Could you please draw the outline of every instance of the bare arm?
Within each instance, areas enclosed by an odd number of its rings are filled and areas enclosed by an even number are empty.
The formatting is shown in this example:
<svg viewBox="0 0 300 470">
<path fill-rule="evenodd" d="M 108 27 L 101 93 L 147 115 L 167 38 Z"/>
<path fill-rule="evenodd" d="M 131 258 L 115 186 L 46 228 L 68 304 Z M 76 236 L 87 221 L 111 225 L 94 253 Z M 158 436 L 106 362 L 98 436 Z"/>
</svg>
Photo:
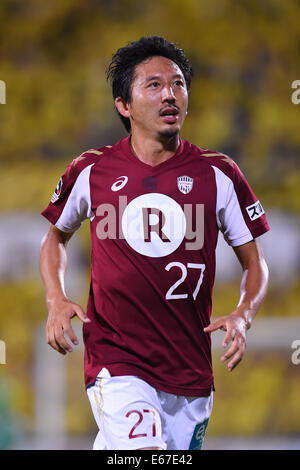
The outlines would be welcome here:
<svg viewBox="0 0 300 470">
<path fill-rule="evenodd" d="M 236 310 L 229 315 L 219 318 L 203 330 L 208 333 L 219 329 L 226 331 L 226 333 L 222 346 L 227 347 L 231 340 L 232 342 L 231 346 L 221 358 L 223 361 L 231 359 L 228 365 L 228 370 L 233 370 L 242 359 L 246 346 L 246 331 L 250 328 L 254 318 L 264 299 L 267 291 L 268 283 L 268 269 L 260 246 L 256 241 L 252 241 L 234 249 L 243 269 L 243 275 L 240 288 L 240 299 Z"/>
<path fill-rule="evenodd" d="M 76 315 L 84 322 L 90 322 L 85 313 L 79 305 L 70 301 L 65 294 L 64 281 L 67 262 L 66 246 L 73 233 L 66 233 L 61 231 L 51 224 L 47 233 L 41 242 L 40 255 L 40 270 L 46 293 L 46 301 L 49 314 L 46 329 L 46 335 L 48 344 L 61 353 L 65 355 L 67 351 L 71 352 L 72 348 L 65 338 L 64 334 L 65 332 L 74 344 L 79 344 L 71 325 L 71 318 Z"/>
</svg>

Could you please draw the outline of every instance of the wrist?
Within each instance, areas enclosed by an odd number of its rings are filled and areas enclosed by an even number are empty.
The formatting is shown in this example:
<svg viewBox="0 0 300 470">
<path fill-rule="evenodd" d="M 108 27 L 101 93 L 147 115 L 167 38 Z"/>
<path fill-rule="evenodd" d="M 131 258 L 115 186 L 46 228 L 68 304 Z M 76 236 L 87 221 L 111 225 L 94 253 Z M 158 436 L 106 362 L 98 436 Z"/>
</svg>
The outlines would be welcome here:
<svg viewBox="0 0 300 470">
<path fill-rule="evenodd" d="M 245 322 L 246 327 L 247 331 L 251 327 L 255 314 L 255 313 L 247 303 L 242 303 L 240 304 L 239 304 L 236 310 L 237 314 L 242 317 Z"/>
<path fill-rule="evenodd" d="M 46 303 L 48 307 L 52 306 L 54 303 L 62 301 L 61 302 L 67 301 L 69 300 L 66 296 L 66 295 L 62 293 L 60 294 L 56 294 L 50 295 L 46 297 Z"/>
</svg>

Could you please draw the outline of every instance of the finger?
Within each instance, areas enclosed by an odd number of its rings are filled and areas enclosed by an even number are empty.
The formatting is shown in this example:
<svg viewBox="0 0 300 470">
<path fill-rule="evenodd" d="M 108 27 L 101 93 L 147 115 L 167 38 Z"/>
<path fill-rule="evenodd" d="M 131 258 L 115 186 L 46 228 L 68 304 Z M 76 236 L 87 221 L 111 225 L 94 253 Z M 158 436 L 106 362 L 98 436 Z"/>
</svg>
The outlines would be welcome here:
<svg viewBox="0 0 300 470">
<path fill-rule="evenodd" d="M 228 363 L 228 368 L 230 368 L 231 369 L 233 364 L 235 364 L 236 360 L 240 360 L 244 353 L 245 347 L 245 343 L 244 339 L 240 337 L 241 338 L 236 338 L 227 352 L 223 355 L 221 359 L 224 361 L 230 358 L 232 358 L 229 364 Z M 233 358 L 231 357 L 234 356 Z"/>
<path fill-rule="evenodd" d="M 48 345 L 58 352 L 64 355 L 66 354 L 66 351 L 60 347 L 58 343 L 56 342 L 53 329 L 49 329 L 49 330 L 47 333 L 47 341 Z"/>
<path fill-rule="evenodd" d="M 68 323 L 63 324 L 63 330 L 64 332 L 69 338 L 72 342 L 73 344 L 78 345 L 79 343 L 78 338 L 77 338 L 71 325 L 71 324 L 70 320 Z"/>
<path fill-rule="evenodd" d="M 87 317 L 87 315 L 80 306 L 76 304 L 72 304 L 74 311 L 79 318 L 85 323 L 88 323 L 92 321 Z"/>
<path fill-rule="evenodd" d="M 224 359 L 225 360 L 229 358 L 234 354 L 235 354 L 237 350 L 241 347 L 243 342 L 245 342 L 245 340 L 242 336 L 235 334 L 232 338 L 232 344 L 231 346 L 223 356 L 222 356 Z"/>
<path fill-rule="evenodd" d="M 225 361 L 232 357 L 234 353 L 235 354 L 238 351 L 239 347 L 239 346 L 236 340 L 234 340 L 230 348 L 228 350 L 221 358 L 222 361 Z"/>
<path fill-rule="evenodd" d="M 242 348 L 238 350 L 240 351 L 237 352 L 232 359 L 228 364 L 228 369 L 231 371 L 237 366 L 242 359 L 244 354 L 245 347 Z"/>
<path fill-rule="evenodd" d="M 243 355 L 244 354 L 237 356 L 234 360 L 229 363 L 228 366 L 229 371 L 232 371 L 239 363 L 240 362 L 241 362 Z"/>
<path fill-rule="evenodd" d="M 229 328 L 222 343 L 222 347 L 224 348 L 228 346 L 229 342 L 234 338 L 235 334 L 235 330 L 231 328 L 230 330 Z"/>
<path fill-rule="evenodd" d="M 223 319 L 218 319 L 203 329 L 204 332 L 210 332 L 215 331 L 219 329 L 226 329 L 226 325 L 225 327 Z"/>
<path fill-rule="evenodd" d="M 55 328 L 54 332 L 55 334 L 55 340 L 59 347 L 64 350 L 70 352 L 72 352 L 72 348 L 69 343 L 65 339 L 62 326 L 58 325 Z"/>
</svg>

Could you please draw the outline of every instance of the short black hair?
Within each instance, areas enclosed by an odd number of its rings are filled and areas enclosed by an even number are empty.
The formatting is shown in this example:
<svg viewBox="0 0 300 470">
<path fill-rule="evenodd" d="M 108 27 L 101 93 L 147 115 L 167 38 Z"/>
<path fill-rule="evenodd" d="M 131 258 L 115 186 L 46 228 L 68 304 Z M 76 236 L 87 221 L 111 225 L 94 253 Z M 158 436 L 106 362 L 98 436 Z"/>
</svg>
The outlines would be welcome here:
<svg viewBox="0 0 300 470">
<path fill-rule="evenodd" d="M 178 65 L 184 76 L 188 90 L 189 92 L 193 72 L 192 67 L 183 50 L 173 43 L 168 41 L 162 37 L 156 36 L 151 36 L 147 37 L 142 37 L 137 41 L 130 42 L 127 46 L 118 49 L 116 53 L 112 56 L 112 59 L 106 71 L 107 79 L 111 81 L 113 98 L 120 97 L 130 104 L 131 99 L 131 90 L 133 81 L 135 77 L 135 72 L 136 66 L 148 59 L 155 56 L 162 56 L 168 58 Z M 118 113 L 127 131 L 130 132 L 131 130 L 130 120 Z"/>
</svg>

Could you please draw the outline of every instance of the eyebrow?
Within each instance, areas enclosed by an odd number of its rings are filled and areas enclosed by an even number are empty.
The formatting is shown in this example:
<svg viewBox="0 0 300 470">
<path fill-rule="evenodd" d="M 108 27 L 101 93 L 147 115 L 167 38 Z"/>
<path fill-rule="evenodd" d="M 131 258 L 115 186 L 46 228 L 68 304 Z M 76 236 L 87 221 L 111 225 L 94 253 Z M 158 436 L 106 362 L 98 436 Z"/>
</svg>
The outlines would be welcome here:
<svg viewBox="0 0 300 470">
<path fill-rule="evenodd" d="M 162 77 L 159 75 L 155 75 L 153 76 L 147 77 L 145 80 L 145 82 L 150 82 L 150 81 L 159 79 Z M 172 79 L 178 78 L 182 79 L 183 77 L 184 76 L 180 74 L 176 74 L 172 76 Z"/>
</svg>

